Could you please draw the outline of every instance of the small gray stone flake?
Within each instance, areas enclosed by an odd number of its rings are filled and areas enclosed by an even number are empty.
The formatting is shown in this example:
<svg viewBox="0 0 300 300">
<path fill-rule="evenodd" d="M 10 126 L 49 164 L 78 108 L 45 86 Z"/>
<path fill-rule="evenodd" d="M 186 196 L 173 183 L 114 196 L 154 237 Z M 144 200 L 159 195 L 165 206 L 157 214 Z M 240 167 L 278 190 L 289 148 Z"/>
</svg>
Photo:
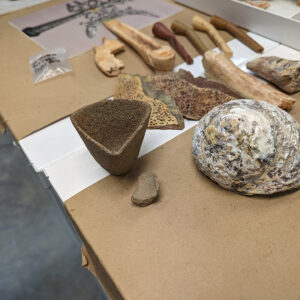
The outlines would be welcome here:
<svg viewBox="0 0 300 300">
<path fill-rule="evenodd" d="M 158 180 L 156 175 L 150 172 L 145 172 L 139 176 L 137 188 L 133 195 L 131 199 L 134 204 L 138 206 L 147 206 L 154 202 L 154 201 L 158 194 L 159 186 Z"/>
</svg>

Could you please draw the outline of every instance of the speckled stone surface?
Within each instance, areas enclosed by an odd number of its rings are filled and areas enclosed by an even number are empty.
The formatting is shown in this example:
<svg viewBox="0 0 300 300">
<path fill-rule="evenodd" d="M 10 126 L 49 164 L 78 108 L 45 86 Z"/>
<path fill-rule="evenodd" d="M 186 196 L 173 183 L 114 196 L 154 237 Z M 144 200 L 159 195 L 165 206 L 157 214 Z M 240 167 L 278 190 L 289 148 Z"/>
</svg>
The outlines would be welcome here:
<svg viewBox="0 0 300 300">
<path fill-rule="evenodd" d="M 288 113 L 264 101 L 246 100 L 234 100 L 216 107 L 201 119 L 195 129 L 192 145 L 192 153 L 198 168 L 206 175 L 226 189 L 245 194 L 271 194 L 298 188 L 300 184 L 300 127 L 296 120 Z"/>
</svg>

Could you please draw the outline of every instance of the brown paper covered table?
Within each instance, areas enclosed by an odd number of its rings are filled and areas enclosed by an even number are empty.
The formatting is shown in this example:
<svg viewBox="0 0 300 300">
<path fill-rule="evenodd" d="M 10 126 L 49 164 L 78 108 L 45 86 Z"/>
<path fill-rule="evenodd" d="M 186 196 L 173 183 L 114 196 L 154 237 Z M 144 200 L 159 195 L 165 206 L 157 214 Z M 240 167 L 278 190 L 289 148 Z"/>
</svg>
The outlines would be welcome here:
<svg viewBox="0 0 300 300">
<path fill-rule="evenodd" d="M 29 57 L 33 56 L 40 52 L 41 48 L 22 33 L 8 23 L 8 21 L 17 17 L 31 13 L 62 2 L 61 0 L 56 0 L 9 14 L 0 17 L 0 30 L 1 50 L 0 63 L 2 71 L 0 75 L 1 88 L 0 107 L 0 113 L 17 140 L 21 139 L 30 134 L 44 127 L 69 115 L 76 110 L 83 106 L 96 102 L 112 95 L 117 79 L 107 77 L 100 72 L 95 64 L 93 51 L 89 51 L 71 59 L 72 72 L 35 85 L 32 81 L 29 65 Z M 126 51 L 117 55 L 125 64 L 124 72 L 143 75 L 150 74 L 152 71 L 132 49 L 126 46 Z M 191 24 L 191 19 L 197 12 L 191 9 L 182 7 L 181 12 L 161 21 L 169 27 L 174 19 L 179 19 L 187 24 Z M 194 57 L 199 55 L 195 49 L 185 37 L 177 37 L 189 53 Z M 201 37 L 208 48 L 216 47 L 209 38 L 203 33 L 196 33 Z M 142 31 L 152 36 L 152 26 L 148 26 Z M 226 41 L 233 39 L 227 32 L 221 32 Z M 181 64 L 183 61 L 180 56 L 176 55 L 175 65 Z M 159 40 L 163 45 L 168 42 Z"/>
<path fill-rule="evenodd" d="M 110 176 L 93 185 L 65 202 L 66 208 L 77 227 L 86 245 L 87 267 L 95 273 L 113 299 L 202 299 L 300 299 L 300 190 L 280 195 L 247 197 L 224 190 L 198 171 L 192 159 L 191 150 L 193 128 L 139 159 L 135 169 L 125 176 L 119 177 Z M 135 188 L 138 176 L 145 171 L 151 171 L 157 174 L 160 180 L 160 194 L 158 202 L 145 208 L 140 208 L 131 204 L 130 198 Z M 300 122 L 300 93 L 291 114 Z"/>
<path fill-rule="evenodd" d="M 191 156 L 191 139 L 193 130 L 189 130 L 140 159 L 132 172 L 122 177 L 109 176 L 66 201 L 66 207 L 86 244 L 86 266 L 94 271 L 112 298 L 141 299 L 299 299 L 300 283 L 300 195 L 299 191 L 271 197 L 246 197 L 224 190 L 197 171 Z M 95 65 L 92 50 L 71 60 L 73 72 L 36 85 L 32 85 L 28 59 L 42 49 L 6 22 L 11 19 L 63 1 L 54 1 L 0 17 L 1 49 L 5 55 L 0 56 L 2 71 L 0 77 L 2 84 L 0 102 L 0 112 L 18 140 L 68 115 L 80 107 L 110 96 L 116 81 L 101 74 Z M 133 206 L 129 199 L 135 187 L 138 175 L 145 170 L 157 173 L 161 185 L 159 201 L 153 205 L 143 208 Z M 124 72 L 146 74 L 152 72 L 135 52 L 127 47 L 126 51 L 118 56 L 126 65 Z M 180 13 L 163 21 L 168 27 L 176 17 L 189 24 L 196 11 L 185 8 Z M 177 37 L 193 57 L 199 54 L 184 37 Z M 198 33 L 209 48 L 215 47 L 206 35 Z M 300 106 L 297 102 L 292 112 L 299 120 Z M 232 38 L 226 33 L 221 33 L 227 41 Z M 142 31 L 151 34 L 151 26 Z M 176 55 L 176 65 L 183 61 Z"/>
</svg>

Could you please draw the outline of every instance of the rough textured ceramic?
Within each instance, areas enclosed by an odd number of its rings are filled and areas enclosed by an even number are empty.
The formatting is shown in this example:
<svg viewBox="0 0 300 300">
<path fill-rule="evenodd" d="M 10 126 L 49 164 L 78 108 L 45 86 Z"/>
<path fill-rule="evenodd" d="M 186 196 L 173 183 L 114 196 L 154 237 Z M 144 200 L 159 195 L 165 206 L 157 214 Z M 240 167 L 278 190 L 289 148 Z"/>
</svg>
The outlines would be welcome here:
<svg viewBox="0 0 300 300">
<path fill-rule="evenodd" d="M 120 175 L 129 171 L 137 158 L 144 137 L 151 111 L 151 106 L 147 103 L 141 101 L 123 100 L 103 100 L 94 104 L 82 108 L 71 115 L 71 120 L 89 151 L 97 162 L 110 173 L 114 175 Z"/>
</svg>

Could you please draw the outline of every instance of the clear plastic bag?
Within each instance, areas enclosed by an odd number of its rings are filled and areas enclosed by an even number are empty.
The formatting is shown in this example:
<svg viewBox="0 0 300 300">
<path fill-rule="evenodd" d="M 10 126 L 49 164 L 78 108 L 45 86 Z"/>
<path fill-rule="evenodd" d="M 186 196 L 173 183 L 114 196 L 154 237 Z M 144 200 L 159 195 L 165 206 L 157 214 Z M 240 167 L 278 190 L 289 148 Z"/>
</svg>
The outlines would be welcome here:
<svg viewBox="0 0 300 300">
<path fill-rule="evenodd" d="M 58 48 L 51 51 L 45 51 L 34 56 L 29 59 L 32 76 L 33 83 L 37 83 L 68 72 L 72 70 L 71 66 L 68 59 L 66 49 L 62 48 Z"/>
</svg>

